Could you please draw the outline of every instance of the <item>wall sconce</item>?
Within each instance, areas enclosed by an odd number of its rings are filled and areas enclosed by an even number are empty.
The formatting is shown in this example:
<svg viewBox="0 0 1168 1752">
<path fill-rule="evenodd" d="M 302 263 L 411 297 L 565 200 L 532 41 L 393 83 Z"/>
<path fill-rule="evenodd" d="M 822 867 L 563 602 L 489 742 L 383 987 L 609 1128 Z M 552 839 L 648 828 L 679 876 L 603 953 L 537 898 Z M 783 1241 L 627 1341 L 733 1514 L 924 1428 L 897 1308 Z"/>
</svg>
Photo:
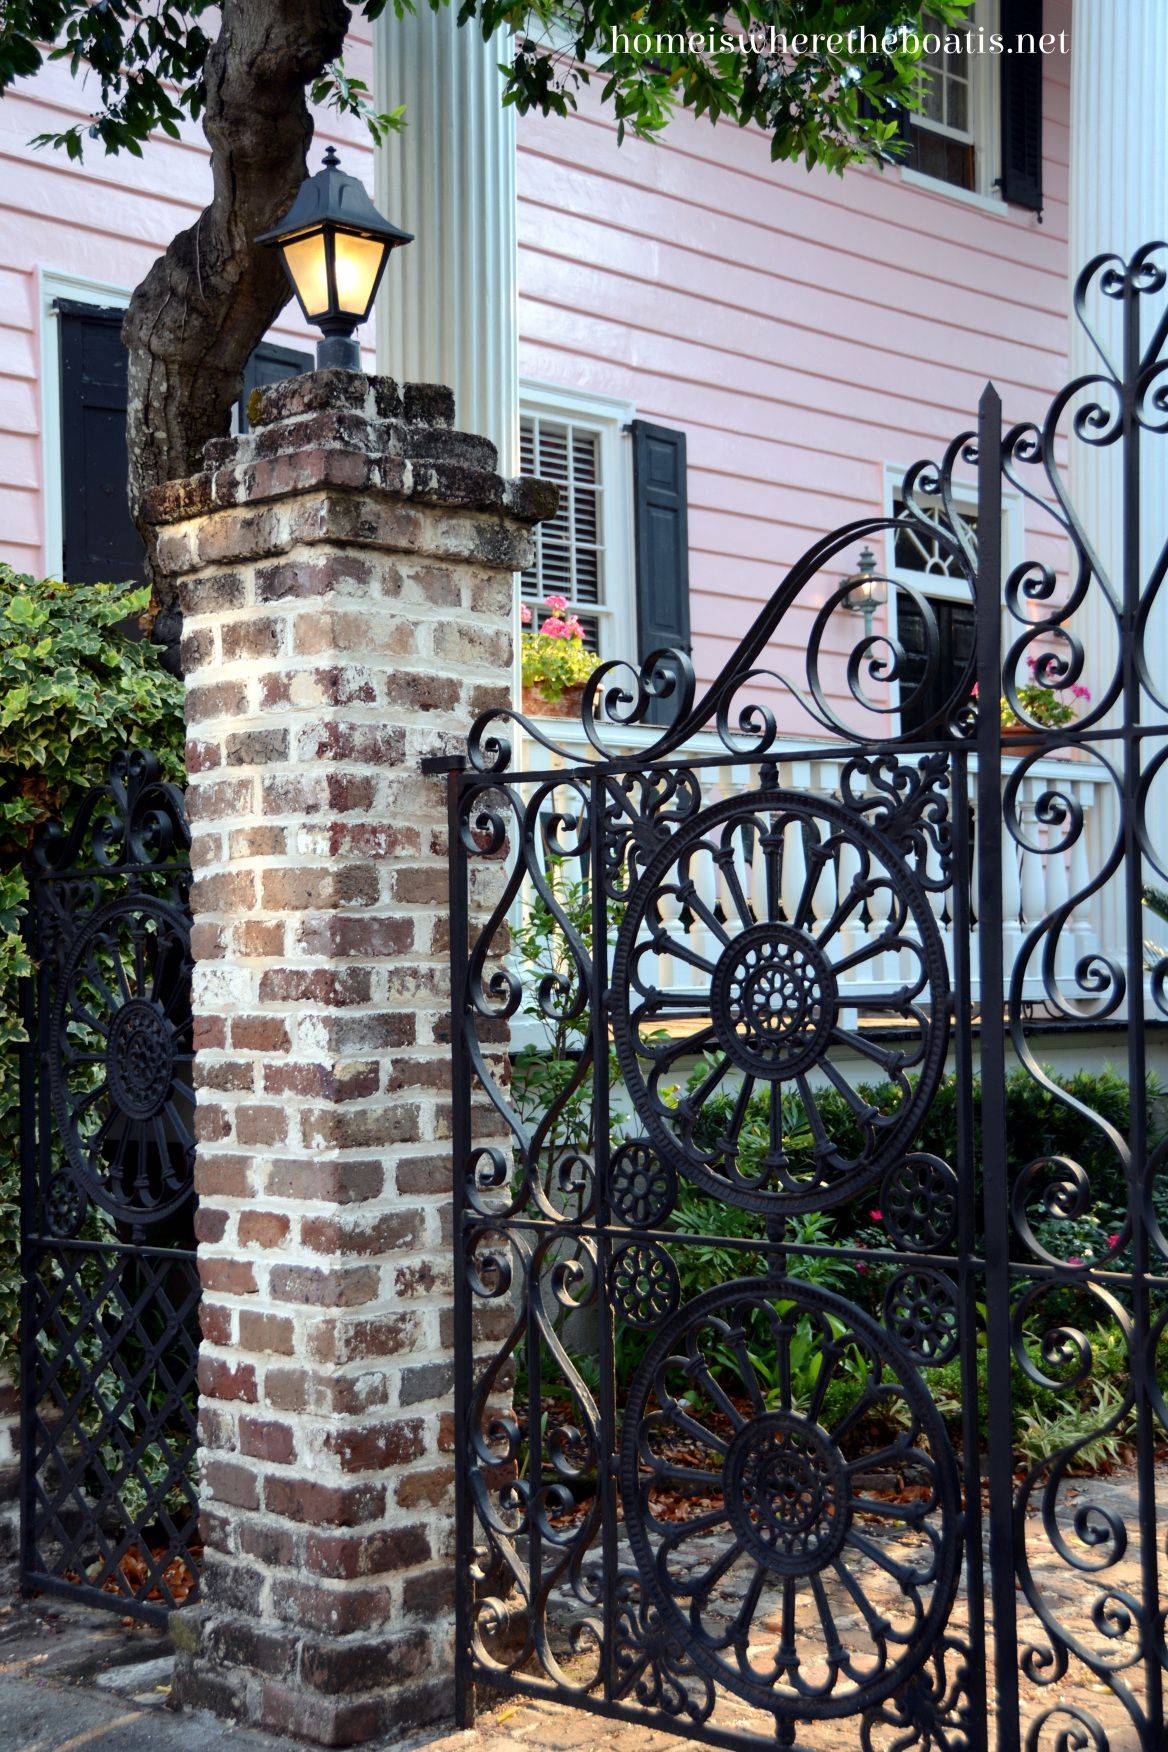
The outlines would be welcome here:
<svg viewBox="0 0 1168 1752">
<path fill-rule="evenodd" d="M 888 581 L 876 575 L 877 560 L 871 549 L 865 545 L 859 557 L 856 573 L 843 581 L 848 590 L 842 601 L 843 608 L 849 612 L 864 615 L 865 638 L 872 638 L 876 610 L 888 601 Z"/>
</svg>

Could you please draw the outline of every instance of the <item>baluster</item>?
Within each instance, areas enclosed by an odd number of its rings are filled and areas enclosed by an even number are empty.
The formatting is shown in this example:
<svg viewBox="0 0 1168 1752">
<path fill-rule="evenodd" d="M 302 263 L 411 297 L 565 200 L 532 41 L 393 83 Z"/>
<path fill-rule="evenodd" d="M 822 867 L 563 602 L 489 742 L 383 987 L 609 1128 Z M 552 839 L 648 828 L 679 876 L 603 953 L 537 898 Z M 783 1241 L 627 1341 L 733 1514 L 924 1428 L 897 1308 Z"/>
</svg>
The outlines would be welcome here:
<svg viewBox="0 0 1168 1752">
<path fill-rule="evenodd" d="M 1095 797 L 1094 787 L 1079 782 L 1073 793 L 1084 814 L 1083 827 L 1069 851 L 1069 890 L 1076 895 L 1087 889 L 1091 879 L 1091 863 L 1088 842 L 1091 823 L 1090 809 Z M 1072 914 L 1071 951 L 1072 958 L 1067 977 L 1073 981 L 1076 964 L 1099 942 L 1094 920 L 1098 915 L 1095 896 L 1079 903 Z"/>
<path fill-rule="evenodd" d="M 719 902 L 719 877 L 717 867 L 711 854 L 704 852 L 694 860 L 692 871 L 695 890 L 703 906 L 715 913 Z M 699 913 L 694 912 L 688 934 L 688 945 L 714 965 L 722 954 L 723 944 L 716 932 Z"/>
<path fill-rule="evenodd" d="M 1065 835 L 1065 826 L 1057 824 L 1048 829 L 1047 838 L 1045 901 L 1045 912 L 1052 914 L 1065 904 L 1071 891 L 1068 875 L 1067 852 L 1057 849 Z M 1063 926 L 1056 948 L 1055 959 L 1055 972 L 1060 985 L 1072 970 L 1074 953 L 1071 926 L 1069 919 Z"/>
<path fill-rule="evenodd" d="M 945 917 L 947 890 L 942 887 L 928 887 L 926 892 L 929 905 L 934 915 L 944 945 L 951 982 L 953 978 L 953 944 L 951 924 Z M 931 839 L 927 839 L 924 863 L 924 875 L 930 883 L 939 882 L 943 879 L 943 868 L 940 856 Z"/>
<path fill-rule="evenodd" d="M 887 949 L 862 964 L 861 977 L 871 979 L 881 987 L 894 987 L 901 984 L 899 952 Z M 892 912 L 892 893 L 886 881 L 878 884 L 868 901 L 868 909 L 872 934 L 877 938 L 881 937 L 888 927 Z"/>
<path fill-rule="evenodd" d="M 1046 860 L 1045 851 L 1027 850 L 1023 847 L 1021 861 L 1021 880 L 1022 914 L 1027 930 L 1040 922 L 1047 912 Z M 1025 783 L 1027 811 L 1031 825 L 1027 838 L 1040 847 L 1045 845 L 1045 833 L 1034 812 L 1034 806 L 1041 789 L 1041 782 L 1028 779 Z"/>
<path fill-rule="evenodd" d="M 845 839 L 841 843 L 837 868 L 837 897 L 840 904 L 844 904 L 852 893 L 860 875 L 862 862 L 858 847 L 851 840 Z M 866 923 L 861 909 L 856 907 L 838 933 L 837 959 L 846 958 L 860 948 L 867 934 Z M 862 963 L 859 968 L 850 970 L 844 975 L 841 984 L 844 991 L 871 970 Z M 849 1008 L 843 1015 L 843 1026 L 854 1029 L 858 1024 L 858 1012 Z M 831 944 L 828 953 L 837 945 Z"/>
<path fill-rule="evenodd" d="M 1002 840 L 1002 889 L 1003 953 L 1005 976 L 1007 990 L 1021 940 L 1022 890 L 1020 868 L 1020 849 L 1007 827 L 1003 823 Z M 1021 831 L 1024 812 L 1020 797 L 1017 806 L 1018 825 Z"/>
<path fill-rule="evenodd" d="M 690 972 L 686 963 L 679 958 L 668 953 L 658 954 L 658 983 L 663 990 L 684 987 L 690 983 Z M 659 896 L 658 907 L 662 929 L 668 937 L 674 941 L 685 940 L 679 923 L 682 908 L 673 894 Z"/>
<path fill-rule="evenodd" d="M 794 917 L 803 893 L 807 877 L 807 864 L 802 825 L 796 821 L 789 821 L 783 831 L 783 845 L 781 871 L 780 898 L 783 917 L 790 922 Z"/>
</svg>

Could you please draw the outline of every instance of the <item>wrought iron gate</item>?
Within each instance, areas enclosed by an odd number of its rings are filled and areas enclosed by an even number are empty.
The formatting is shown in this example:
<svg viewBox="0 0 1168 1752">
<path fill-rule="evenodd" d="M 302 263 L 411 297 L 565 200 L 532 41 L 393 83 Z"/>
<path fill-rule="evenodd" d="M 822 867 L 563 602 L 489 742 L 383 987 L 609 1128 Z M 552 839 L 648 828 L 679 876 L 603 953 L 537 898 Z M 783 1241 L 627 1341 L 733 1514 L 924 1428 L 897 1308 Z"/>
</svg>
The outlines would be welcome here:
<svg viewBox="0 0 1168 1752">
<path fill-rule="evenodd" d="M 1060 394 L 1043 421 L 1006 431 L 991 387 L 973 431 L 906 476 L 894 516 L 858 520 L 816 544 L 786 578 L 720 677 L 697 704 L 689 659 L 674 651 L 597 672 L 577 726 L 523 721 L 522 764 L 503 712 L 481 717 L 449 782 L 454 1002 L 459 1691 L 465 1721 L 477 1687 L 544 1696 L 720 1745 L 1119 1752 L 1163 1747 L 1164 1597 L 1155 1472 L 1166 1437 L 1165 1118 L 1147 1082 L 1148 1024 L 1168 1016 L 1168 957 L 1144 944 L 1144 885 L 1168 880 L 1162 791 L 1168 756 L 1168 641 L 1159 607 L 1168 528 L 1141 550 L 1140 452 L 1168 429 L 1167 317 L 1140 322 L 1165 289 L 1165 246 L 1089 264 L 1075 294 L 1118 313 L 1122 352 Z M 901 541 L 922 544 L 976 609 L 977 647 L 931 715 L 918 711 L 944 660 L 932 601 L 894 565 Z M 1129 1087 L 1125 1120 L 1092 1110 L 1039 1054 L 1110 1028 Z M 1123 532 L 1114 554 L 1078 518 L 1061 476 L 1066 444 L 1119 458 Z M 893 558 L 881 626 L 870 612 L 882 581 L 843 574 L 854 549 L 871 539 Z M 1003 576 L 1003 487 L 1029 507 L 1029 549 Z M 1012 1113 L 1043 1099 L 1041 1152 L 1017 1160 Z M 895 629 L 908 604 L 925 643 L 912 674 Z"/>
<path fill-rule="evenodd" d="M 193 1240 L 193 1109 L 187 831 L 180 791 L 161 780 L 155 757 L 137 752 L 114 756 L 107 785 L 86 796 L 68 833 L 55 823 L 40 833 L 29 866 L 32 893 L 31 950 L 38 971 L 29 983 L 22 1074 L 22 1582 L 158 1621 L 197 1590 L 197 1484 L 194 1476 L 199 1283 Z"/>
</svg>

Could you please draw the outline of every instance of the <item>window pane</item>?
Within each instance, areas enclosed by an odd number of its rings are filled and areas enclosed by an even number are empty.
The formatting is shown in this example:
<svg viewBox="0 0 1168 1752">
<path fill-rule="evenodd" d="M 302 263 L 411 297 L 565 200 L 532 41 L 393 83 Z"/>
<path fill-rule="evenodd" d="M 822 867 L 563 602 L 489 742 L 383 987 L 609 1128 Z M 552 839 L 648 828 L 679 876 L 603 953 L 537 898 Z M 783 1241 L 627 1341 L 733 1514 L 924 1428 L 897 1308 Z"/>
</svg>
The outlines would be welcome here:
<svg viewBox="0 0 1168 1752">
<path fill-rule="evenodd" d="M 915 520 L 898 526 L 894 534 L 893 565 L 897 571 L 942 577 L 965 578 L 965 573 L 960 558 L 949 543 L 938 536 L 933 536 Z M 926 521 L 943 530 L 948 528 L 944 513 L 939 506 L 931 506 L 926 503 L 921 507 Z M 971 510 L 959 513 L 962 527 L 976 550 L 977 514 Z M 904 501 L 897 495 L 893 505 L 894 514 L 900 517 L 904 511 Z"/>
</svg>

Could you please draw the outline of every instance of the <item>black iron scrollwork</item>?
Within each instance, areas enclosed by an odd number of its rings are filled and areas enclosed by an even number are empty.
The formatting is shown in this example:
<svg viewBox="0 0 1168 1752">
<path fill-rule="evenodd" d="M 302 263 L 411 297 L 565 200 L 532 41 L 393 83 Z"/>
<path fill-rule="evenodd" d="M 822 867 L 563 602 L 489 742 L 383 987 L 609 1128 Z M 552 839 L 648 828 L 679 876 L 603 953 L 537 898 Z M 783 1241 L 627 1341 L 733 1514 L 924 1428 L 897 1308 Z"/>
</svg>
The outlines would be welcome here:
<svg viewBox="0 0 1168 1752">
<path fill-rule="evenodd" d="M 630 1389 L 621 1455 L 621 1486 L 628 1532 L 643 1586 L 660 1612 L 663 1629 L 714 1684 L 780 1717 L 817 1719 L 861 1712 L 900 1689 L 927 1658 L 949 1615 L 960 1561 L 957 1469 L 941 1420 L 908 1355 L 885 1331 L 840 1297 L 792 1280 L 770 1279 L 728 1283 L 695 1299 L 660 1329 Z M 824 1360 L 807 1400 L 793 1392 L 792 1353 L 813 1332 Z M 864 1434 L 864 1409 L 895 1401 L 902 1426 L 898 1436 L 872 1444 Z M 874 1476 L 894 1466 L 915 1484 L 911 1502 L 891 1504 L 870 1487 Z M 870 1603 L 873 1578 L 892 1574 L 900 1593 L 896 1611 Z M 754 1359 L 761 1351 L 776 1358 L 782 1389 L 768 1398 Z M 677 1518 L 666 1509 L 698 1490 L 715 1495 L 712 1508 Z M 891 1525 L 907 1535 L 895 1554 L 882 1537 Z M 826 1412 L 833 1383 L 846 1389 Z"/>
<path fill-rule="evenodd" d="M 26 1310 L 20 1341 L 30 1436 L 22 1452 L 25 1533 L 21 1570 L 29 1586 L 52 1588 L 155 1621 L 196 1594 L 198 1586 L 198 1482 L 195 1470 L 200 1285 L 194 1250 L 194 1099 L 188 851 L 190 842 L 180 790 L 165 781 L 152 754 L 130 750 L 114 754 L 107 781 L 82 796 L 70 826 L 51 822 L 38 833 L 28 864 L 37 1049 L 27 1056 L 25 1097 L 30 1118 L 22 1154 Z"/>
<path fill-rule="evenodd" d="M 1162 664 L 1168 543 L 1148 531 L 1165 495 L 1140 477 L 1168 424 L 1168 244 L 1089 262 L 1074 295 L 1097 360 L 1036 419 L 1005 428 L 992 386 L 970 431 L 904 476 L 889 514 L 858 519 L 811 543 L 704 691 L 684 652 L 598 667 L 573 734 L 524 720 L 529 771 L 514 770 L 516 713 L 488 712 L 470 730 L 468 772 L 450 782 L 458 921 L 455 1112 L 462 1301 L 458 1353 L 464 1548 L 479 1554 L 460 1570 L 459 1673 L 726 1746 L 826 1744 L 834 1721 L 866 1752 L 1068 1752 L 1161 1747 L 1165 1664 L 1160 1450 L 1168 1427 L 1168 1141 L 1146 1022 L 1168 1019 L 1168 963 L 1156 886 L 1167 888 L 1168 692 Z M 1095 531 L 1067 487 L 1066 456 L 1081 449 L 1122 460 L 1122 516 Z M 1128 1070 L 1097 1097 L 1070 1063 L 1095 1029 Z M 864 542 L 883 548 L 889 576 L 865 569 L 887 609 L 858 594 L 853 556 Z M 155 1061 L 145 1018 L 125 1027 L 144 1102 Z M 1045 520 L 1045 547 L 1001 558 L 1004 545 Z M 928 573 L 973 614 L 938 608 Z M 75 1213 L 58 1187 L 53 1220 L 64 1234 Z M 946 646 L 944 613 L 977 636 Z"/>
<path fill-rule="evenodd" d="M 825 799 L 766 792 L 728 800 L 703 812 L 672 837 L 649 864 L 626 909 L 614 954 L 612 1019 L 616 1050 L 625 1086 L 656 1149 L 678 1171 L 714 1194 L 751 1209 L 795 1212 L 842 1202 L 876 1180 L 913 1138 L 943 1068 L 948 1037 L 946 960 L 933 910 L 891 844 L 859 814 Z M 767 1147 L 748 1156 L 743 1135 L 754 1088 L 777 1091 L 786 1083 L 800 1096 L 815 1137 L 809 1161 L 791 1162 L 784 1147 L 782 1107 L 773 1102 Z M 891 1047 L 849 1025 L 847 978 L 859 979 L 887 954 L 899 968 L 897 984 L 865 995 L 864 1003 L 898 1024 L 906 1039 Z M 841 1143 L 819 1119 L 813 1070 L 845 1098 L 860 1142 Z M 891 1080 L 901 1097 L 892 1112 L 877 1112 L 857 1090 L 847 1064 L 858 1056 Z M 679 1091 L 678 1064 L 698 1053 L 708 1054 L 709 1073 L 697 1087 Z M 730 1118 L 713 1126 L 705 1122 L 706 1101 L 724 1086 L 735 1088 Z M 704 926 L 704 946 L 695 942 L 692 921 Z"/>
</svg>

